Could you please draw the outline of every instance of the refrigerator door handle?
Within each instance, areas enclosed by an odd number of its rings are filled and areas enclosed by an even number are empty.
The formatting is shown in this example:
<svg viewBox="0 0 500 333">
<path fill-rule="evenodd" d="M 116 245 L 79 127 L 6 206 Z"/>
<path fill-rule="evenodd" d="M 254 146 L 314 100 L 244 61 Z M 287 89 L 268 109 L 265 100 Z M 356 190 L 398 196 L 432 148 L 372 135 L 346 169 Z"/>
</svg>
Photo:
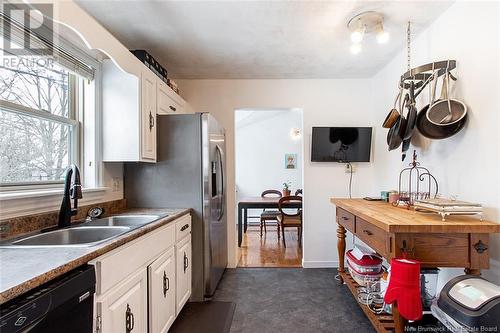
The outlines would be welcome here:
<svg viewBox="0 0 500 333">
<path fill-rule="evenodd" d="M 218 220 L 221 220 L 224 215 L 224 203 L 225 195 L 224 197 L 225 191 L 224 168 L 222 167 L 224 166 L 223 159 L 223 154 L 221 149 L 218 144 L 216 147 L 217 153 L 219 157 L 220 168 L 221 180 L 221 196 L 219 204 L 220 205 L 219 209 L 219 213 Z"/>
</svg>

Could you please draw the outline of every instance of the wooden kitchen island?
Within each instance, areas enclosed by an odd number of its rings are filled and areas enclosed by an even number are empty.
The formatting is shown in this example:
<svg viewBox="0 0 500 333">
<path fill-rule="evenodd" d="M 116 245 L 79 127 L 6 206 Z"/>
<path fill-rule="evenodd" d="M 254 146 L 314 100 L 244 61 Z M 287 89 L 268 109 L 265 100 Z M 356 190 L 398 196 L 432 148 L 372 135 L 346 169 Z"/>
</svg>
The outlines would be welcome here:
<svg viewBox="0 0 500 333">
<path fill-rule="evenodd" d="M 384 202 L 359 199 L 347 199 L 333 198 L 329 201 L 336 206 L 336 221 L 338 225 L 337 233 L 338 241 L 337 245 L 339 258 L 339 274 L 341 279 L 355 296 L 358 285 L 345 269 L 346 231 L 350 232 L 372 248 L 389 261 L 393 258 L 403 256 L 420 261 L 422 267 L 463 267 L 466 274 L 480 274 L 481 269 L 489 269 L 489 233 L 500 233 L 500 224 L 489 221 L 482 221 L 472 216 L 449 216 L 444 223 L 439 215 L 417 212 L 412 209 L 396 207 Z M 393 315 L 382 314 L 377 316 L 364 305 L 360 305 L 378 333 L 394 331 L 400 333 L 404 331 L 404 320 L 398 315 L 397 306 L 393 306 Z"/>
</svg>

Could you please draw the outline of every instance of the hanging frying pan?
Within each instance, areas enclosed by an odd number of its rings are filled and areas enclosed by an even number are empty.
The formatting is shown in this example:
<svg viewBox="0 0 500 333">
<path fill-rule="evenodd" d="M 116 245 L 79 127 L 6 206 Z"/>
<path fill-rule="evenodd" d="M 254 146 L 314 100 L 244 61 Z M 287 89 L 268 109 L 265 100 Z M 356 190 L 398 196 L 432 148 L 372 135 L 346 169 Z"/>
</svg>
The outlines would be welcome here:
<svg viewBox="0 0 500 333">
<path fill-rule="evenodd" d="M 418 113 L 416 125 L 417 128 L 422 135 L 430 139 L 434 139 L 439 140 L 448 138 L 458 133 L 465 125 L 467 118 L 467 114 L 459 121 L 452 124 L 442 125 L 436 125 L 430 122 L 426 115 L 429 104 Z"/>
<path fill-rule="evenodd" d="M 403 91 L 401 87 L 400 87 L 394 103 L 393 107 L 388 114 L 385 119 L 382 126 L 385 128 L 391 128 L 396 122 L 399 118 L 400 117 L 400 113 L 397 108 L 396 109 L 398 103 L 400 104 Z M 398 107 L 401 108 L 401 105 Z"/>
<path fill-rule="evenodd" d="M 413 82 L 412 80 L 410 84 L 409 95 L 409 99 L 407 107 L 408 110 L 406 118 L 407 120 L 405 129 L 403 137 L 404 140 L 410 140 L 414 129 L 416 124 L 417 112 L 415 105 L 415 98 L 414 91 L 415 87 Z"/>
<path fill-rule="evenodd" d="M 411 139 L 404 139 L 402 143 L 402 161 L 404 161 L 406 157 L 406 153 L 408 150 L 410 146 Z"/>
<path fill-rule="evenodd" d="M 400 115 L 400 116 L 396 122 L 390 129 L 387 136 L 387 143 L 390 151 L 396 149 L 401 145 L 406 128 L 406 118 L 402 115 Z M 406 95 L 403 103 L 406 104 L 406 103 L 409 99 L 409 95 L 407 93 Z M 403 107 L 404 109 L 404 104 Z"/>
<path fill-rule="evenodd" d="M 466 115 L 467 111 L 467 106 L 463 102 L 456 99 L 452 99 L 449 97 L 450 75 L 448 71 L 444 75 L 441 96 L 439 100 L 433 103 L 427 112 L 427 117 L 430 122 L 436 125 L 444 125 L 453 124 L 459 122 Z"/>
</svg>

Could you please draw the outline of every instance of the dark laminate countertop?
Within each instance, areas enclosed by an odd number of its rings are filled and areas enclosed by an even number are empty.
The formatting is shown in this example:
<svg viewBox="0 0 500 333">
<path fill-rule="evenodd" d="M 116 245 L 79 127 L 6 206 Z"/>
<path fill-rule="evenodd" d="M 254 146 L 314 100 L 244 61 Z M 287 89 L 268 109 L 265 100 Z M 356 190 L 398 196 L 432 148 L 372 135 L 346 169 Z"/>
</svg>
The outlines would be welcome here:
<svg viewBox="0 0 500 333">
<path fill-rule="evenodd" d="M 93 259 L 166 224 L 190 212 L 190 209 L 129 209 L 116 215 L 127 214 L 147 214 L 160 215 L 159 219 L 112 239 L 94 246 L 86 247 L 61 247 L 17 248 L 1 247 L 0 252 L 0 305 L 65 273 L 88 262 Z"/>
</svg>

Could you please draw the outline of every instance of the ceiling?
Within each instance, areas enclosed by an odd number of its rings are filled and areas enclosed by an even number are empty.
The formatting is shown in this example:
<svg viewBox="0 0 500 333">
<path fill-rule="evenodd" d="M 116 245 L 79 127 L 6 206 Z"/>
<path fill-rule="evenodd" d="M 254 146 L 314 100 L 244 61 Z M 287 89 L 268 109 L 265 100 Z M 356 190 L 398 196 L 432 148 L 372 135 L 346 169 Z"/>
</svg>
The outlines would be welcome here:
<svg viewBox="0 0 500 333">
<path fill-rule="evenodd" d="M 448 1 L 147 1 L 76 0 L 80 5 L 100 22 L 130 49 L 145 49 L 168 69 L 170 77 L 188 79 L 224 78 L 228 79 L 291 78 L 356 78 L 372 76 L 400 50 L 404 47 L 408 18 L 414 23 L 413 33 L 417 35 L 452 4 Z M 377 44 L 373 35 L 366 36 L 363 42 L 363 51 L 357 55 L 352 55 L 349 50 L 350 44 L 349 32 L 346 26 L 350 17 L 367 10 L 381 11 L 385 17 L 385 26 L 391 35 L 390 43 L 383 45 Z"/>
</svg>

